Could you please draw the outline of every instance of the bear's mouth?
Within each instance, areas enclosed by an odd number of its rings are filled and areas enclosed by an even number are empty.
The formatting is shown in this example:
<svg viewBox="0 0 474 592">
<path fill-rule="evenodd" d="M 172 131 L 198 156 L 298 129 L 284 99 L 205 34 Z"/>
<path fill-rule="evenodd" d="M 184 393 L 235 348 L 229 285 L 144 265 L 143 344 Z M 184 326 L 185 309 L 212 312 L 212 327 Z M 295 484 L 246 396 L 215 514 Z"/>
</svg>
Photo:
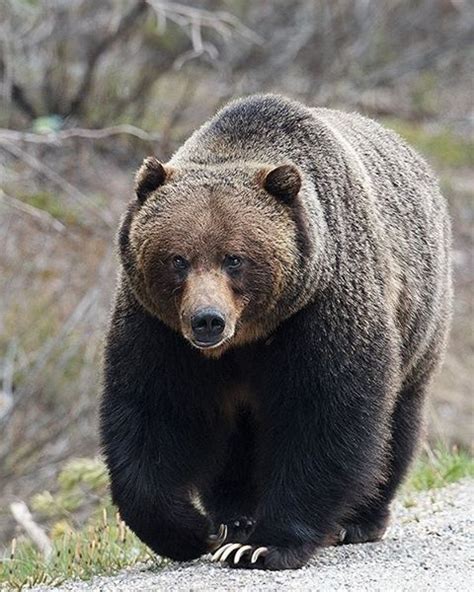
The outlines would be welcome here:
<svg viewBox="0 0 474 592">
<path fill-rule="evenodd" d="M 204 350 L 205 349 L 211 349 L 216 348 L 222 345 L 229 338 L 221 338 L 217 340 L 209 341 L 201 340 L 197 340 L 193 338 L 189 339 L 189 340 L 194 347 Z"/>
</svg>

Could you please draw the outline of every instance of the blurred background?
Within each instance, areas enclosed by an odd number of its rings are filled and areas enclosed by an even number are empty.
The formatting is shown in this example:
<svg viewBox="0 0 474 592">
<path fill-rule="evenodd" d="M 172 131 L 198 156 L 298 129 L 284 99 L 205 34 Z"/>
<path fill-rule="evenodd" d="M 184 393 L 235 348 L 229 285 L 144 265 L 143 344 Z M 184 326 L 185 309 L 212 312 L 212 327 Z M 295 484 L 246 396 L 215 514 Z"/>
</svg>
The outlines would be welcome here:
<svg viewBox="0 0 474 592">
<path fill-rule="evenodd" d="M 133 173 L 145 155 L 154 154 L 165 161 L 191 132 L 231 98 L 260 91 L 281 92 L 311 105 L 357 110 L 396 130 L 424 154 L 437 172 L 449 203 L 454 227 L 455 312 L 451 339 L 444 368 L 436 382 L 427 413 L 429 441 L 470 449 L 473 435 L 473 260 L 474 190 L 473 111 L 474 5 L 470 0 L 215 0 L 171 2 L 147 0 L 1 0 L 0 9 L 0 546 L 14 533 L 8 504 L 15 499 L 29 499 L 35 492 L 53 488 L 58 471 L 72 457 L 93 457 L 98 453 L 97 412 L 102 341 L 116 273 L 114 235 L 120 215 L 132 197 Z"/>
</svg>

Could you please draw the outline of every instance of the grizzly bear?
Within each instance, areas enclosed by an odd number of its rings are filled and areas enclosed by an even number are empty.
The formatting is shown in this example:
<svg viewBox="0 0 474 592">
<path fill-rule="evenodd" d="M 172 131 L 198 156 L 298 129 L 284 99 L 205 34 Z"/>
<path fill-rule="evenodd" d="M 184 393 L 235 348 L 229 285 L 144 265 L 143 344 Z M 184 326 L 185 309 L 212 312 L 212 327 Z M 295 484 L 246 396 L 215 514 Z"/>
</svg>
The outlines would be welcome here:
<svg viewBox="0 0 474 592">
<path fill-rule="evenodd" d="M 240 567 L 280 569 L 301 567 L 321 545 L 379 540 L 386 530 L 391 502 L 413 456 L 419 438 L 424 397 L 444 350 L 451 306 L 450 225 L 445 202 L 426 163 L 395 134 L 364 117 L 327 109 L 313 109 L 279 96 L 257 95 L 230 103 L 191 136 L 166 165 L 149 156 L 136 176 L 136 196 L 123 216 L 118 238 L 121 266 L 106 348 L 100 430 L 114 498 L 124 521 L 156 554 L 187 561 L 213 551 L 215 559 Z"/>
</svg>

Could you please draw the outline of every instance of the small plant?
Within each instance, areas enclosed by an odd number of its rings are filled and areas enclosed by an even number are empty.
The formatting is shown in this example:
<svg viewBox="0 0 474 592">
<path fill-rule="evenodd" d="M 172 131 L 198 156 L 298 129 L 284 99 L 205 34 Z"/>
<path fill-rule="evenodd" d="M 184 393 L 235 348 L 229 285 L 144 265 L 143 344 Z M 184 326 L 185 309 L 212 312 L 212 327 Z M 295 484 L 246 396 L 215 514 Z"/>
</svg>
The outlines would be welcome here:
<svg viewBox="0 0 474 592">
<path fill-rule="evenodd" d="M 31 501 L 32 508 L 41 515 L 58 519 L 74 517 L 74 513 L 97 513 L 101 511 L 100 504 L 105 505 L 108 510 L 112 509 L 112 504 L 108 494 L 108 487 L 109 481 L 107 471 L 103 462 L 97 458 L 79 458 L 70 460 L 59 474 L 58 479 L 58 491 L 53 495 L 50 491 L 45 491 L 34 496 Z"/>
<path fill-rule="evenodd" d="M 419 458 L 415 463 L 409 476 L 405 487 L 409 491 L 419 491 L 433 489 L 442 487 L 466 477 L 474 477 L 474 457 L 468 452 L 463 450 L 459 450 L 455 447 L 449 449 L 445 446 L 439 446 L 433 450 L 427 447 Z"/>
<path fill-rule="evenodd" d="M 102 519 L 89 522 L 88 526 L 78 531 L 71 529 L 56 534 L 51 555 L 47 560 L 29 541 L 13 541 L 10 556 L 0 561 L 0 588 L 21 590 L 38 584 L 56 586 L 69 579 L 76 578 L 86 580 L 96 575 L 112 574 L 121 569 L 139 563 L 159 565 L 164 561 L 154 555 L 125 525 L 117 513 L 112 517 L 104 508 Z"/>
<path fill-rule="evenodd" d="M 30 504 L 38 516 L 47 518 L 52 549 L 50 556 L 46 559 L 27 538 L 13 540 L 10 555 L 0 560 L 0 589 L 13 589 L 20 590 L 41 584 L 55 586 L 70 578 L 88 579 L 95 575 L 107 575 L 140 562 L 160 566 L 166 561 L 155 556 L 126 526 L 112 504 L 108 491 L 108 476 L 104 463 L 99 459 L 82 458 L 69 461 L 58 476 L 57 491 L 53 493 L 46 491 L 33 497 Z"/>
</svg>

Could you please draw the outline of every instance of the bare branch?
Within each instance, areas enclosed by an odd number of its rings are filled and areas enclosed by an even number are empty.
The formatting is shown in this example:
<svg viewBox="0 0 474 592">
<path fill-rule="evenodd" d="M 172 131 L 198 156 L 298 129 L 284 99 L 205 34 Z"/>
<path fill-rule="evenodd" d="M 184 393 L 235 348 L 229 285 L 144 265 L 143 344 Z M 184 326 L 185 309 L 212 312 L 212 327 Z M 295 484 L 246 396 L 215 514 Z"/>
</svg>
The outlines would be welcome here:
<svg viewBox="0 0 474 592">
<path fill-rule="evenodd" d="M 63 233 L 65 232 L 66 228 L 60 221 L 46 211 L 23 202 L 13 197 L 8 195 L 0 188 L 0 202 L 2 202 L 8 207 L 15 209 L 32 217 L 36 220 L 52 228 L 58 232 Z"/>
<path fill-rule="evenodd" d="M 52 552 L 52 544 L 49 538 L 45 532 L 34 520 L 28 507 L 23 501 L 10 503 L 10 509 L 13 516 L 17 522 L 26 532 L 33 542 L 38 548 L 43 555 L 45 559 L 49 558 Z"/>
<path fill-rule="evenodd" d="M 79 138 L 95 140 L 123 134 L 133 136 L 146 142 L 160 141 L 161 134 L 147 132 L 139 127 L 127 124 L 120 125 L 99 129 L 73 128 L 57 132 L 42 134 L 23 132 L 0 128 L 0 143 L 6 140 L 7 142 L 18 141 L 23 141 L 32 143 L 54 145 L 60 145 L 62 142 L 71 138 Z"/>
<path fill-rule="evenodd" d="M 77 115 L 81 110 L 84 102 L 87 98 L 91 88 L 94 74 L 100 59 L 105 52 L 119 39 L 127 36 L 140 16 L 147 10 L 148 6 L 146 0 L 136 0 L 130 11 L 123 16 L 114 32 L 103 38 L 97 46 L 90 53 L 84 75 L 75 96 L 71 102 L 69 111 L 69 115 Z"/>
<path fill-rule="evenodd" d="M 198 55 L 203 54 L 202 39 L 202 28 L 212 29 L 218 33 L 227 41 L 233 34 L 236 34 L 256 44 L 263 44 L 263 39 L 248 27 L 241 22 L 236 16 L 224 11 L 211 11 L 181 4 L 174 2 L 169 2 L 162 0 L 145 0 L 155 11 L 159 20 L 159 26 L 162 28 L 167 19 L 182 27 L 190 36 L 194 52 Z"/>
<path fill-rule="evenodd" d="M 89 197 L 80 191 L 68 181 L 62 177 L 47 165 L 43 163 L 33 156 L 20 148 L 12 142 L 5 140 L 2 144 L 5 149 L 58 186 L 65 190 L 80 206 L 94 212 L 94 216 L 102 221 L 108 228 L 113 228 L 114 224 L 109 213 L 102 208 Z"/>
</svg>

